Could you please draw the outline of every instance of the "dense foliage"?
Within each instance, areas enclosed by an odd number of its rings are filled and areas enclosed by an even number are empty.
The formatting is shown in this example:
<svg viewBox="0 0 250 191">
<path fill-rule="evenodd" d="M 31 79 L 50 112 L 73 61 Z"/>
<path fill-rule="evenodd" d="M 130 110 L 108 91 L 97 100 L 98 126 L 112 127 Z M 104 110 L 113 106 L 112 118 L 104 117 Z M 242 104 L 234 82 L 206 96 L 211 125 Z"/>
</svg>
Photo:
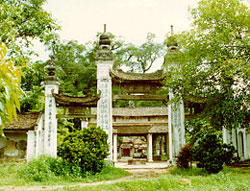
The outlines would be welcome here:
<svg viewBox="0 0 250 191">
<path fill-rule="evenodd" d="M 42 182 L 43 181 L 47 181 L 54 176 L 54 164 L 57 163 L 57 168 L 60 168 L 60 165 L 58 165 L 57 159 L 49 157 L 41 156 L 40 157 L 31 161 L 20 167 L 20 168 L 18 171 L 19 176 L 26 179 L 34 181 Z"/>
<path fill-rule="evenodd" d="M 104 165 L 104 160 L 108 155 L 108 149 L 109 147 L 107 142 L 108 136 L 105 131 L 104 131 L 99 127 L 95 127 L 93 126 L 88 128 L 84 128 L 81 130 L 72 132 L 65 136 L 62 144 L 58 146 L 58 154 L 65 162 L 69 162 L 72 164 L 72 168 L 76 166 L 81 168 L 82 174 L 84 174 L 87 172 L 96 173 L 101 171 Z"/>
<path fill-rule="evenodd" d="M 38 39 L 42 42 L 46 42 L 50 34 L 59 29 L 54 19 L 52 19 L 51 14 L 44 10 L 43 6 L 46 0 L 0 0 L 0 37 L 1 42 L 5 43 L 10 51 L 9 53 L 15 61 L 19 64 L 23 64 L 28 62 L 30 58 L 30 55 L 34 54 L 33 50 L 29 48 L 32 48 L 32 39 Z"/>
<path fill-rule="evenodd" d="M 194 103 L 201 106 L 199 110 L 204 112 L 206 118 L 213 128 L 221 130 L 222 126 L 229 129 L 240 126 L 245 127 L 249 126 L 250 113 L 249 106 L 250 91 L 249 80 L 250 73 L 249 60 L 250 36 L 248 32 L 250 29 L 250 8 L 241 0 L 200 0 L 197 8 L 191 9 L 191 13 L 193 21 L 191 30 L 175 36 L 178 43 L 178 50 L 173 53 L 170 50 L 165 59 L 165 66 L 169 71 L 166 78 L 166 85 L 171 88 L 175 95 L 181 95 L 186 103 Z"/>
<path fill-rule="evenodd" d="M 145 73 L 149 71 L 157 59 L 159 59 L 164 54 L 164 50 L 163 45 L 154 41 L 155 39 L 155 34 L 149 33 L 148 34 L 146 40 L 147 41 L 139 46 L 137 46 L 131 43 L 125 44 L 118 50 L 116 52 L 116 61 L 114 67 L 117 68 L 126 66 L 128 70 L 128 71 L 132 72 Z"/>
<path fill-rule="evenodd" d="M 176 160 L 176 164 L 177 168 L 186 169 L 188 169 L 190 166 L 192 161 L 191 146 L 187 144 L 185 145 L 181 148 L 179 152 Z"/>
<path fill-rule="evenodd" d="M 11 121 L 13 117 L 16 117 L 16 108 L 20 110 L 19 98 L 22 91 L 20 87 L 22 73 L 19 67 L 14 66 L 13 62 L 11 60 L 7 60 L 6 58 L 7 50 L 6 46 L 2 44 L 0 44 L 0 137 L 3 134 L 2 127 L 7 121 Z"/>
<path fill-rule="evenodd" d="M 61 83 L 60 87 L 60 91 L 72 95 L 80 95 L 94 94 L 96 91 L 96 66 L 94 60 L 91 55 L 91 50 L 87 49 L 86 45 L 80 44 L 76 41 L 70 41 L 68 42 L 57 42 L 54 48 L 54 61 L 57 68 L 57 75 Z"/>
<path fill-rule="evenodd" d="M 196 142 L 192 148 L 192 154 L 193 160 L 198 162 L 196 167 L 203 168 L 209 173 L 217 173 L 222 170 L 223 166 L 224 163 L 229 164 L 232 162 L 234 157 L 235 151 L 234 147 L 230 145 L 223 144 L 221 139 L 215 134 L 207 134 L 201 138 Z"/>
<path fill-rule="evenodd" d="M 56 22 L 48 12 L 43 9 L 43 6 L 46 0 L 0 0 L 0 24 L 1 64 L 1 96 L 0 94 L 1 102 L 1 123 L 5 123 L 5 121 L 9 120 L 16 115 L 15 107 L 20 108 L 18 99 L 21 91 L 20 84 L 24 91 L 33 91 L 35 86 L 39 86 L 42 78 L 38 79 L 39 77 L 43 75 L 43 71 L 40 70 L 34 74 L 34 68 L 38 65 L 31 63 L 31 56 L 37 55 L 36 54 L 33 49 L 33 44 L 34 40 L 38 40 L 41 42 L 46 44 L 50 39 L 51 34 L 58 30 L 59 28 Z M 29 92 L 22 96 L 21 105 L 21 111 L 28 111 L 41 107 L 34 104 L 40 99 L 39 94 L 36 90 L 36 94 Z M 21 82 L 21 70 L 15 66 L 21 65 L 24 72 L 24 76 Z M 3 44 L 5 44 L 7 48 L 5 48 Z M 39 67 L 43 70 L 45 68 Z"/>
<path fill-rule="evenodd" d="M 54 158 L 45 156 L 41 156 L 26 163 L 24 164 L 19 164 L 15 163 L 15 165 L 11 166 L 11 163 L 0 166 L 0 179 L 5 176 L 6 178 L 6 173 L 13 175 L 13 173 L 17 173 L 17 177 L 12 179 L 18 178 L 15 184 L 23 184 L 19 182 L 24 182 L 26 186 L 28 182 L 46 182 L 47 185 L 51 183 L 54 185 L 57 181 L 60 185 L 64 182 L 88 181 L 97 181 L 108 180 L 118 178 L 129 175 L 129 173 L 121 169 L 117 169 L 106 164 L 105 165 L 101 172 L 97 173 L 94 175 L 90 173 L 83 175 L 80 167 L 74 166 L 72 169 L 72 165 L 68 162 L 66 162 L 60 158 Z M 11 185 L 13 185 L 14 180 L 9 180 Z M 5 168 L 10 166 L 11 168 Z M 3 166 L 6 166 L 4 169 Z"/>
</svg>

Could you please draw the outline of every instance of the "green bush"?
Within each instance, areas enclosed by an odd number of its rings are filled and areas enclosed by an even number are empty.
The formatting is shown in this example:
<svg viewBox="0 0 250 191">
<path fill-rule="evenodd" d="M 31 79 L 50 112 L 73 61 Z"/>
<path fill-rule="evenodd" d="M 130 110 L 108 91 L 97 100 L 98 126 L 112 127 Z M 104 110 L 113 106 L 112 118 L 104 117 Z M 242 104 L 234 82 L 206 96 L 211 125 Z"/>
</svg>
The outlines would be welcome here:
<svg viewBox="0 0 250 191">
<path fill-rule="evenodd" d="M 197 161 L 197 167 L 199 168 L 203 168 L 209 173 L 217 173 L 223 169 L 223 164 L 225 163 L 229 164 L 233 159 L 233 158 L 235 151 L 234 147 L 229 145 L 223 144 L 222 141 L 217 135 L 213 134 L 207 134 L 195 143 L 192 149 L 192 154 L 193 160 Z"/>
<path fill-rule="evenodd" d="M 43 155 L 42 155 L 35 159 L 34 159 L 27 163 L 21 166 L 18 171 L 18 176 L 25 179 L 32 181 L 44 182 L 45 181 L 57 179 L 60 175 L 60 177 L 68 178 L 81 177 L 81 168 L 77 166 L 72 166 L 72 164 L 68 162 L 66 162 L 60 158 L 54 158 Z"/>
<path fill-rule="evenodd" d="M 191 150 L 191 146 L 187 144 L 188 145 L 184 145 L 180 150 L 179 154 L 178 154 L 176 162 L 177 168 L 186 169 L 188 169 L 190 167 L 192 160 Z"/>
<path fill-rule="evenodd" d="M 23 177 L 22 178 L 34 181 L 38 181 L 41 182 L 46 181 L 50 179 L 54 176 L 54 174 L 51 167 L 51 164 L 56 163 L 56 161 L 57 159 L 49 157 L 44 156 L 40 156 L 39 158 L 32 160 L 29 162 L 23 165 L 18 171 L 18 173 L 19 177 Z"/>
<path fill-rule="evenodd" d="M 80 168 L 83 177 L 87 172 L 94 174 L 101 171 L 104 165 L 104 160 L 108 155 L 108 150 L 109 146 L 107 142 L 108 136 L 105 131 L 103 131 L 100 127 L 96 127 L 93 126 L 85 129 L 69 133 L 63 140 L 62 144 L 58 146 L 58 155 L 63 159 L 65 163 L 71 164 L 71 168 L 72 170 Z"/>
</svg>

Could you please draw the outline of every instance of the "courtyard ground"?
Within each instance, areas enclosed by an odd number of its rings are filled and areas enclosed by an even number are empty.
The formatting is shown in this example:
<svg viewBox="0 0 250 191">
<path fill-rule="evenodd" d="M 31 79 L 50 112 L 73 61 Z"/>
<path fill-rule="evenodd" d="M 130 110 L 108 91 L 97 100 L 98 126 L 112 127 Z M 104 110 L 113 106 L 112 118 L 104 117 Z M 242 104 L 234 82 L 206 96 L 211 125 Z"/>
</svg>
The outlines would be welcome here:
<svg viewBox="0 0 250 191">
<path fill-rule="evenodd" d="M 131 174 L 129 175 L 118 179 L 94 182 L 83 182 L 59 183 L 55 185 L 43 185 L 43 183 L 36 185 L 13 186 L 7 185 L 2 187 L 0 181 L 0 191 L 37 191 L 41 190 L 60 191 L 114 191 L 118 190 L 129 191 L 151 191 L 160 190 L 165 191 L 169 190 L 180 191 L 214 191 L 218 190 L 227 191 L 250 191 L 250 168 L 226 168 L 218 174 L 209 175 L 196 168 L 189 170 L 181 170 L 169 167 L 165 168 L 166 163 L 158 162 L 160 163 L 146 163 L 146 165 L 127 165 L 127 163 L 116 163 L 116 167 L 123 168 Z"/>
<path fill-rule="evenodd" d="M 132 165 L 126 166 L 126 164 L 124 163 L 120 163 L 115 165 L 118 168 L 122 168 L 129 172 L 130 174 L 131 175 L 118 179 L 105 181 L 86 183 L 73 183 L 70 185 L 47 185 L 19 186 L 0 186 L 0 191 L 33 191 L 54 190 L 60 190 L 66 188 L 68 189 L 76 187 L 95 186 L 105 184 L 109 184 L 116 183 L 128 180 L 137 180 L 142 179 L 140 180 L 152 178 L 157 178 L 163 175 L 168 173 L 168 169 L 162 167 L 167 164 L 162 164 L 157 167 L 157 164 L 152 163 L 148 164 L 143 168 L 143 165 Z"/>
</svg>

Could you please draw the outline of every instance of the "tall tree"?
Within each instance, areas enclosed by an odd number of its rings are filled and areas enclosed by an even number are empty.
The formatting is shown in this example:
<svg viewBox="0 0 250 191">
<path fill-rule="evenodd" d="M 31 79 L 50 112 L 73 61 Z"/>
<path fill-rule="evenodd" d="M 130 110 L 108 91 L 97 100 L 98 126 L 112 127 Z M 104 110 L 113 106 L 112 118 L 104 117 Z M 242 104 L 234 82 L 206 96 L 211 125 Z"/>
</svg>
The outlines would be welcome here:
<svg viewBox="0 0 250 191">
<path fill-rule="evenodd" d="M 14 58 L 16 62 L 21 63 L 27 63 L 30 55 L 35 53 L 29 48 L 32 47 L 32 40 L 36 38 L 43 42 L 44 42 L 48 39 L 47 36 L 52 32 L 59 29 L 58 25 L 56 24 L 55 20 L 52 19 L 51 14 L 46 11 L 42 7 L 47 0 L 0 0 L 0 41 L 6 44 L 9 50 L 9 54 Z"/>
<path fill-rule="evenodd" d="M 47 63 L 48 62 L 39 61 L 35 61 L 37 62 L 28 63 L 25 68 L 24 66 L 22 69 L 23 73 L 25 77 L 23 78 L 22 79 L 21 83 L 21 87 L 25 92 L 26 93 L 21 96 L 20 103 L 20 111 L 22 112 L 37 111 L 41 111 L 43 110 L 44 98 L 43 99 L 44 94 L 42 90 L 45 88 L 41 85 L 46 75 L 46 70 L 45 70 Z"/>
<path fill-rule="evenodd" d="M 165 64 L 169 71 L 166 79 L 166 85 L 172 89 L 174 93 L 183 97 L 186 102 L 190 101 L 200 103 L 201 108 L 205 113 L 210 123 L 213 127 L 220 128 L 223 126 L 229 128 L 237 127 L 240 125 L 249 125 L 250 107 L 249 108 L 250 92 L 250 83 L 249 79 L 250 69 L 249 65 L 250 41 L 250 8 L 241 0 L 202 0 L 198 2 L 198 7 L 191 10 L 193 21 L 191 30 L 176 36 L 179 46 L 179 51 L 170 52 L 166 55 Z M 171 67 L 173 63 L 175 67 Z"/>
<path fill-rule="evenodd" d="M 55 46 L 54 53 L 55 63 L 58 68 L 57 74 L 61 82 L 60 90 L 66 93 L 73 95 L 82 95 L 93 94 L 96 90 L 96 68 L 95 63 L 90 54 L 85 45 L 80 44 L 76 41 L 70 41 L 65 43 L 60 43 Z"/>
<path fill-rule="evenodd" d="M 120 66 L 125 66 L 129 67 L 131 72 L 136 72 L 145 73 L 150 70 L 150 69 L 155 61 L 162 56 L 164 52 L 163 47 L 160 43 L 157 43 L 153 40 L 155 39 L 155 35 L 151 33 L 148 33 L 146 40 L 146 42 L 139 46 L 136 46 L 130 43 L 125 45 L 121 49 L 117 51 L 117 58 L 116 65 Z"/>
</svg>

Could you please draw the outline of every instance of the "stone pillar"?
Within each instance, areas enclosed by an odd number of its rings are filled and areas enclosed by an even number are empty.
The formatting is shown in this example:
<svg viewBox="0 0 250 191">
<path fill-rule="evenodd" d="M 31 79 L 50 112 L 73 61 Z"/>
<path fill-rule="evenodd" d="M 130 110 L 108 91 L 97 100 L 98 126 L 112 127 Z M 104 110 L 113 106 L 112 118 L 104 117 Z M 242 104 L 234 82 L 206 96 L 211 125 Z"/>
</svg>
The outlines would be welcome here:
<svg viewBox="0 0 250 191">
<path fill-rule="evenodd" d="M 35 131 L 33 130 L 29 130 L 27 133 L 27 157 L 26 155 L 27 161 L 29 161 L 33 158 L 36 157 L 36 138 Z"/>
<path fill-rule="evenodd" d="M 109 152 L 110 153 L 108 157 L 107 156 L 107 160 L 112 160 L 112 80 L 110 74 L 110 70 L 112 69 L 113 63 L 113 55 L 110 49 L 110 46 L 111 42 L 109 39 L 109 35 L 108 35 L 105 30 L 104 32 L 100 37 L 99 46 L 100 44 L 100 49 L 97 53 L 96 59 L 97 71 L 97 93 L 101 95 L 99 100 L 97 104 L 97 126 L 99 126 L 108 134 Z"/>
<path fill-rule="evenodd" d="M 223 127 L 222 129 L 223 137 L 223 143 L 227 144 L 227 132 L 226 128 Z"/>
<path fill-rule="evenodd" d="M 59 87 L 59 83 L 56 78 L 55 75 L 55 68 L 52 64 L 48 67 L 49 73 L 48 71 L 49 75 L 45 80 L 45 117 L 44 138 L 44 154 L 52 157 L 56 157 L 57 155 L 57 128 L 56 109 L 56 104 L 55 99 L 52 94 L 53 93 L 58 93 Z"/>
<path fill-rule="evenodd" d="M 35 129 L 36 133 L 36 157 L 40 156 L 40 155 L 44 154 L 44 114 L 40 115 L 42 116 L 39 116 L 38 126 L 35 127 L 36 131 Z"/>
<path fill-rule="evenodd" d="M 161 159 L 163 157 L 164 153 L 164 149 L 163 140 L 164 136 L 161 136 L 160 143 L 160 153 Z"/>
<path fill-rule="evenodd" d="M 117 134 L 114 134 L 114 149 L 113 147 L 114 151 L 114 162 L 117 162 Z"/>
<path fill-rule="evenodd" d="M 153 148 L 152 141 L 152 135 L 150 132 L 148 135 L 148 154 L 147 159 L 148 157 L 148 162 L 153 162 L 153 152 L 152 154 L 153 150 L 152 152 Z"/>
<path fill-rule="evenodd" d="M 42 154 L 43 154 L 43 150 L 42 139 L 43 134 L 42 136 L 42 131 L 38 130 L 36 130 L 36 145 L 35 156 L 37 157 Z"/>
<path fill-rule="evenodd" d="M 165 140 L 165 150 L 167 158 L 169 159 L 169 155 L 170 157 L 169 152 L 169 135 L 170 134 L 166 133 L 165 138 L 166 142 Z"/>
<path fill-rule="evenodd" d="M 131 149 L 130 157 L 133 158 L 134 156 L 135 151 L 134 144 Z"/>
<path fill-rule="evenodd" d="M 88 126 L 88 121 L 81 119 L 81 129 L 89 127 Z"/>
<path fill-rule="evenodd" d="M 247 151 L 247 148 L 246 139 L 247 141 L 246 136 L 246 130 L 244 127 L 243 132 L 243 139 L 244 153 L 244 160 L 248 159 L 247 158 L 247 153 L 248 155 Z"/>
<path fill-rule="evenodd" d="M 232 142 L 232 133 L 230 133 L 230 131 L 223 127 L 222 129 L 223 137 L 223 143 L 227 144 L 231 144 Z"/>
<path fill-rule="evenodd" d="M 173 144 L 172 131 L 172 126 L 171 111 L 171 104 L 169 104 L 168 107 L 168 146 L 169 160 L 172 161 L 173 161 L 173 146 L 172 142 Z M 170 100 L 171 94 L 170 92 L 169 98 Z"/>
<path fill-rule="evenodd" d="M 168 123 L 169 129 L 169 154 L 170 160 L 174 163 L 177 156 L 181 147 L 185 144 L 185 138 L 184 117 L 184 105 L 182 100 L 180 100 L 179 103 L 170 103 L 168 106 L 168 119 L 169 125 Z M 178 44 L 176 39 L 175 38 L 173 30 L 173 26 L 171 24 L 171 35 L 169 38 L 169 43 L 167 43 L 168 51 L 168 55 L 174 55 L 178 49 Z M 165 72 L 168 72 L 168 67 L 173 67 L 177 67 L 177 64 L 174 62 L 170 63 L 168 63 L 168 66 L 165 70 Z M 170 101 L 174 96 L 170 89 L 169 98 Z"/>
<path fill-rule="evenodd" d="M 232 130 L 232 143 L 235 148 L 236 150 L 237 148 L 237 136 L 236 138 L 237 134 L 237 130 L 238 129 L 234 128 Z"/>
<path fill-rule="evenodd" d="M 185 136 L 184 117 L 184 104 L 182 100 L 180 100 L 179 103 L 171 103 L 169 107 L 169 114 L 168 114 L 171 119 L 169 123 L 169 133 L 171 130 L 172 136 L 171 134 L 172 140 L 172 157 L 175 161 L 175 159 L 178 155 L 180 149 L 185 143 Z M 169 96 L 170 101 L 173 97 L 173 95 L 171 92 L 169 95 Z"/>
</svg>

